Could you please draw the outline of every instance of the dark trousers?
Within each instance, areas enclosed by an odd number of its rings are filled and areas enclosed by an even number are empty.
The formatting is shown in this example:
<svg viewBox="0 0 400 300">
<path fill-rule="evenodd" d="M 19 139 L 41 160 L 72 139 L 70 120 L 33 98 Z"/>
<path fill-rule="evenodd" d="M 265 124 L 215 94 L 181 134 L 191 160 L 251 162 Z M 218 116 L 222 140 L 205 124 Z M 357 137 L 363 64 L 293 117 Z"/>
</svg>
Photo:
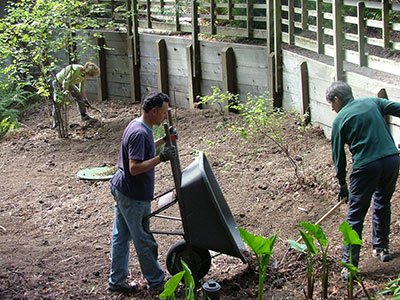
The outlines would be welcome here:
<svg viewBox="0 0 400 300">
<path fill-rule="evenodd" d="M 363 222 L 370 206 L 372 195 L 374 199 L 373 205 L 372 228 L 372 244 L 374 249 L 379 248 L 388 248 L 391 217 L 391 198 L 395 189 L 399 171 L 399 155 L 392 155 L 374 161 L 352 171 L 350 178 L 350 191 L 347 221 L 350 225 L 359 235 L 362 240 Z M 359 260 L 360 246 L 352 245 L 352 263 L 357 267 Z M 349 246 L 344 246 L 342 253 L 342 261 L 349 263 Z"/>
</svg>

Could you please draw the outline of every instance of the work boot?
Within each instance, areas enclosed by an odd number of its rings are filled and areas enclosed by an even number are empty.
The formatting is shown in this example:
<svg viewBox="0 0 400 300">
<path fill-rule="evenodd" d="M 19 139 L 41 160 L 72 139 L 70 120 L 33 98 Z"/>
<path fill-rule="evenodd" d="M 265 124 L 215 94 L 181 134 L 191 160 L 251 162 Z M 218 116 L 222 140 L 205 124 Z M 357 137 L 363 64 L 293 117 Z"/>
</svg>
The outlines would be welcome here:
<svg viewBox="0 0 400 300">
<path fill-rule="evenodd" d="M 120 285 L 116 285 L 109 283 L 108 286 L 108 291 L 112 293 L 133 294 L 135 294 L 139 292 L 139 288 L 137 284 L 136 283 L 132 283 L 130 284 L 125 282 L 124 284 Z"/>
<path fill-rule="evenodd" d="M 81 120 L 84 121 L 90 121 L 92 118 L 88 115 L 86 113 L 81 115 Z"/>
<path fill-rule="evenodd" d="M 372 254 L 373 257 L 379 259 L 383 262 L 387 262 L 391 260 L 392 258 L 391 254 L 390 254 L 388 249 L 380 248 L 375 248 L 377 249 L 373 249 L 373 253 Z"/>
</svg>

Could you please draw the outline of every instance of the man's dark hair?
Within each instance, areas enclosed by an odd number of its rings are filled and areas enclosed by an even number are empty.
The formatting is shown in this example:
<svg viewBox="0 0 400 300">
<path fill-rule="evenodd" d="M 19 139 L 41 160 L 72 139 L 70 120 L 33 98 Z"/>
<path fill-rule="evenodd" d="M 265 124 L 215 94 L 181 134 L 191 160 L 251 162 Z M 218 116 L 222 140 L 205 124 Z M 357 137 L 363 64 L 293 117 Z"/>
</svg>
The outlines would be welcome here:
<svg viewBox="0 0 400 300">
<path fill-rule="evenodd" d="M 326 100 L 330 102 L 334 102 L 335 100 L 335 96 L 339 98 L 343 104 L 347 103 L 347 101 L 353 98 L 353 95 L 351 87 L 346 83 L 343 81 L 337 81 L 333 83 L 332 83 L 330 87 L 327 89 L 326 94 Z"/>
<path fill-rule="evenodd" d="M 144 112 L 148 113 L 152 108 L 156 107 L 160 108 L 162 107 L 164 102 L 169 103 L 169 99 L 168 95 L 165 94 L 160 92 L 154 91 L 149 93 L 148 93 L 144 99 L 143 102 L 142 109 L 143 107 Z"/>
</svg>

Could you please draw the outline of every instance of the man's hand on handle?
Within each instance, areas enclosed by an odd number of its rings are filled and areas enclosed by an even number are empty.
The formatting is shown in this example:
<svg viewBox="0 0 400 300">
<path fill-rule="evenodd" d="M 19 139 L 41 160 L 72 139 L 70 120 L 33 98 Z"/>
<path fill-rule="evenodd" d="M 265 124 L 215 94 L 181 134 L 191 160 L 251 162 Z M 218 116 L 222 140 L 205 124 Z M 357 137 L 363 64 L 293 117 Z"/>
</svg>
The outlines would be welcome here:
<svg viewBox="0 0 400 300">
<path fill-rule="evenodd" d="M 349 193 L 348 189 L 347 184 L 342 184 L 339 189 L 338 196 L 338 202 L 342 201 L 345 198 L 347 198 L 345 202 L 348 203 L 348 199 Z"/>
<path fill-rule="evenodd" d="M 160 156 L 161 161 L 165 162 L 172 159 L 173 158 L 177 157 L 177 153 L 176 148 L 172 145 L 170 146 L 166 146 L 162 152 L 161 152 L 159 156 Z"/>
</svg>

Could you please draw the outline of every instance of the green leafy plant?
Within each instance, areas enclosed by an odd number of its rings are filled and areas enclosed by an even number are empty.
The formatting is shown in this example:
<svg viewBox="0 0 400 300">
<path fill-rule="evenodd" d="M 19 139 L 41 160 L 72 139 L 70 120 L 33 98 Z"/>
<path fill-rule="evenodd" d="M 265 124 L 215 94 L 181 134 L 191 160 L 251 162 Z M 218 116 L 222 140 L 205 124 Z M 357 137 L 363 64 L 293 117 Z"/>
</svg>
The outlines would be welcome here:
<svg viewBox="0 0 400 300">
<path fill-rule="evenodd" d="M 293 240 L 288 240 L 291 247 L 296 250 L 303 253 L 307 250 L 307 291 L 306 295 L 307 299 L 312 299 L 314 290 L 315 277 L 313 273 L 313 256 L 317 254 L 319 250 L 315 247 L 313 236 L 300 229 L 298 229 L 300 233 L 305 244 L 300 243 Z"/>
<path fill-rule="evenodd" d="M 291 144 L 284 135 L 284 127 L 287 119 L 295 113 L 291 111 L 285 111 L 281 109 L 274 108 L 272 100 L 267 92 L 259 96 L 253 96 L 249 94 L 246 105 L 240 103 L 230 106 L 234 109 L 242 114 L 245 122 L 246 126 L 235 129 L 240 131 L 241 137 L 245 138 L 252 137 L 257 138 L 260 136 L 265 136 L 274 143 L 275 143 L 289 161 L 294 171 L 295 176 L 300 186 L 303 186 L 304 180 L 299 171 L 299 166 L 291 152 L 290 145 Z"/>
<path fill-rule="evenodd" d="M 322 266 L 323 266 L 321 278 L 322 292 L 322 298 L 327 300 L 328 296 L 328 275 L 327 256 L 329 245 L 328 241 L 325 234 L 323 230 L 319 225 L 306 222 L 303 222 L 299 224 L 318 241 L 322 254 Z"/>
<path fill-rule="evenodd" d="M 358 275 L 360 272 L 357 267 L 353 265 L 352 252 L 352 245 L 362 245 L 362 241 L 359 237 L 358 233 L 354 230 L 351 227 L 347 222 L 343 222 L 338 229 L 343 233 L 343 243 L 345 246 L 349 246 L 349 263 L 345 263 L 341 261 L 341 263 L 349 272 L 349 278 L 347 283 L 348 293 L 348 300 L 354 300 L 353 290 L 354 290 L 353 282 L 354 278 L 358 283 L 359 282 L 363 289 L 368 299 L 371 299 L 367 290 L 366 289 L 362 280 Z"/>
<path fill-rule="evenodd" d="M 182 260 L 181 261 L 183 271 L 180 272 L 171 277 L 164 285 L 164 291 L 159 295 L 160 299 L 165 300 L 176 300 L 175 294 L 175 290 L 176 290 L 180 282 L 184 279 L 185 287 L 185 300 L 193 300 L 196 298 L 195 289 L 195 282 L 191 271 L 187 264 Z"/>
<path fill-rule="evenodd" d="M 1 74 L 5 76 L 4 85 L 9 86 L 30 87 L 47 102 L 53 101 L 50 96 L 51 90 L 51 83 L 60 63 L 66 63 L 59 60 L 60 54 L 65 54 L 71 62 L 76 62 L 79 55 L 84 54 L 89 48 L 99 48 L 91 43 L 88 35 L 84 30 L 98 27 L 97 20 L 91 16 L 95 6 L 87 1 L 79 0 L 75 1 L 57 0 L 26 0 L 22 1 L 8 1 L 6 8 L 6 14 L 0 21 L 0 70 Z M 67 137 L 62 135 L 59 130 L 59 137 Z"/>
<path fill-rule="evenodd" d="M 391 300 L 400 300 L 400 273 L 399 273 L 397 278 L 388 282 L 383 290 L 378 293 L 380 295 L 392 294 Z"/>
<path fill-rule="evenodd" d="M 213 92 L 212 95 L 207 95 L 200 97 L 200 101 L 197 103 L 203 105 L 217 106 L 219 114 L 221 115 L 224 120 L 225 118 L 225 114 L 227 110 L 236 106 L 239 102 L 239 95 L 237 94 L 233 94 L 229 92 L 222 92 L 218 87 L 214 86 L 212 88 Z"/>
<path fill-rule="evenodd" d="M 276 233 L 268 239 L 261 236 L 255 236 L 248 232 L 242 228 L 238 228 L 240 235 L 244 241 L 253 251 L 256 256 L 259 269 L 259 278 L 258 295 L 258 299 L 262 300 L 263 296 L 263 291 L 266 273 L 269 264 L 270 258 L 273 253 L 273 249 L 277 235 Z"/>
</svg>

